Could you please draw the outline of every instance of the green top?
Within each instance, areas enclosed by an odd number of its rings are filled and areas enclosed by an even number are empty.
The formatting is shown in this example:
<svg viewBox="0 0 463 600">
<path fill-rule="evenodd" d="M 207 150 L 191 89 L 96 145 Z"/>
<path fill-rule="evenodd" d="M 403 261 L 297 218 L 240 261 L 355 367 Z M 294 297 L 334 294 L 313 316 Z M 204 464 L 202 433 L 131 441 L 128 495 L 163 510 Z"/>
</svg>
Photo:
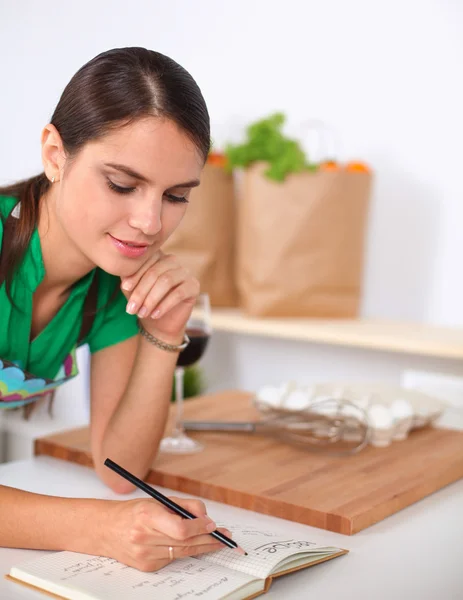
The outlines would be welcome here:
<svg viewBox="0 0 463 600">
<path fill-rule="evenodd" d="M 37 337 L 30 341 L 30 333 L 32 317 L 33 295 L 45 274 L 39 235 L 37 229 L 33 233 L 31 241 L 21 264 L 17 270 L 11 287 L 12 305 L 7 296 L 4 282 L 0 287 L 0 358 L 13 362 L 36 377 L 54 379 L 65 359 L 76 345 L 81 326 L 84 301 L 88 290 L 96 271 L 96 268 L 76 283 L 64 305 Z M 122 341 L 136 334 L 137 330 L 136 316 L 126 313 L 126 300 L 119 287 L 119 278 L 99 269 L 98 294 L 97 311 L 91 330 L 82 343 L 88 343 L 92 353 Z M 17 202 L 16 198 L 0 196 L 0 249 L 3 239 L 3 222 Z M 117 295 L 111 300 L 116 285 L 119 289 Z"/>
</svg>

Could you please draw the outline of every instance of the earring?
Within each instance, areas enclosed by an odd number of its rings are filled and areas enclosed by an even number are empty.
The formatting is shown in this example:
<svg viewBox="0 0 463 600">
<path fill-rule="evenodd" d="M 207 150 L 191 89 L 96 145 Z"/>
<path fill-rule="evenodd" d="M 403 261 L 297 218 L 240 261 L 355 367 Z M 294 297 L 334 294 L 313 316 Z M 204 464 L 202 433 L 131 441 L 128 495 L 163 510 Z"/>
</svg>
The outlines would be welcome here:
<svg viewBox="0 0 463 600">
<path fill-rule="evenodd" d="M 55 177 L 53 176 L 52 176 L 51 181 L 52 185 L 55 181 Z"/>
</svg>

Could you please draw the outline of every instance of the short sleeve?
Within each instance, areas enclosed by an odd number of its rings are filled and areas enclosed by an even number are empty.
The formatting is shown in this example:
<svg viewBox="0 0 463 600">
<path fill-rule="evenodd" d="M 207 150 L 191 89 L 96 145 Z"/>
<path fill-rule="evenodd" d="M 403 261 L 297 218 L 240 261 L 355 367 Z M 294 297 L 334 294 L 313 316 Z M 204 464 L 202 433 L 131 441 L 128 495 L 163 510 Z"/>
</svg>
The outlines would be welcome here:
<svg viewBox="0 0 463 600">
<path fill-rule="evenodd" d="M 137 334 L 138 332 L 136 315 L 131 315 L 126 312 L 127 301 L 119 287 L 119 279 L 101 271 L 99 272 L 98 293 L 98 310 L 92 327 L 87 337 L 84 341 L 89 344 L 90 353 L 94 353 L 107 347 L 121 342 Z"/>
</svg>

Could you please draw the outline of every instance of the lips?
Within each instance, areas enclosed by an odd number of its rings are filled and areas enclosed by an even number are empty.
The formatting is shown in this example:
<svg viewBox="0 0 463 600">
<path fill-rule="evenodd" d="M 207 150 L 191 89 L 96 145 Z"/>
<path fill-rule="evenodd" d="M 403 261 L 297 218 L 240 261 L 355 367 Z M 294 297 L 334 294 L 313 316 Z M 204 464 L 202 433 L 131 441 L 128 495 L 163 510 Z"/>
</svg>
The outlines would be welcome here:
<svg viewBox="0 0 463 600">
<path fill-rule="evenodd" d="M 145 247 L 149 245 L 130 241 L 122 240 L 121 240 L 117 238 L 113 238 L 116 240 L 126 245 L 136 247 Z"/>
<path fill-rule="evenodd" d="M 138 242 L 123 240 L 116 238 L 110 234 L 108 234 L 110 239 L 112 243 L 119 252 L 123 255 L 130 258 L 137 258 L 143 255 L 147 250 L 149 246 L 148 244 L 142 244 Z"/>
</svg>

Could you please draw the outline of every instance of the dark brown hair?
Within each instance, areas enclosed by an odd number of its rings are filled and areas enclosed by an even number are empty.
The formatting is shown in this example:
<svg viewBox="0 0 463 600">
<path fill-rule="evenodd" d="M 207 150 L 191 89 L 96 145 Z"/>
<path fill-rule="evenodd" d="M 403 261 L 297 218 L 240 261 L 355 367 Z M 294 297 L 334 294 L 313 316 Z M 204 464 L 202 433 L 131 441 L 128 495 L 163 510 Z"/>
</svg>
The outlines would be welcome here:
<svg viewBox="0 0 463 600">
<path fill-rule="evenodd" d="M 189 73 L 172 59 L 160 53 L 137 47 L 113 49 L 100 54 L 81 67 L 72 78 L 64 90 L 50 121 L 60 133 L 68 159 L 74 157 L 85 144 L 105 135 L 109 130 L 147 116 L 158 116 L 175 122 L 191 139 L 205 160 L 210 148 L 210 124 L 208 111 L 200 89 Z M 21 262 L 29 244 L 38 219 L 40 199 L 49 188 L 50 184 L 45 174 L 41 173 L 35 177 L 0 188 L 0 195 L 17 197 L 21 204 L 20 216 L 16 225 L 16 234 L 8 253 L 6 285 L 9 291 L 15 270 Z"/>
</svg>

